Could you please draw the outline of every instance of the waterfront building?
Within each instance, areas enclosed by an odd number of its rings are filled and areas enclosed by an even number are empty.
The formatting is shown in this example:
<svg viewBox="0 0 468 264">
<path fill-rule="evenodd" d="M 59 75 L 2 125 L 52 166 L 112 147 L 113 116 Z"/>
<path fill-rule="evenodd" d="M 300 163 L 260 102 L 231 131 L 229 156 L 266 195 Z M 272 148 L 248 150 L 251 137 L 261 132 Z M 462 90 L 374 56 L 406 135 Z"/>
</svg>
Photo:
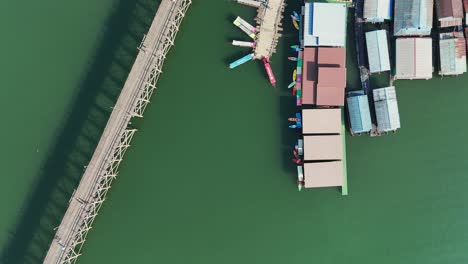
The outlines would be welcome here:
<svg viewBox="0 0 468 264">
<path fill-rule="evenodd" d="M 343 161 L 339 161 L 317 162 L 304 164 L 304 187 L 307 188 L 330 187 L 339 187 L 344 185 L 344 179 L 343 175 L 344 171 L 344 166 Z"/>
<path fill-rule="evenodd" d="M 392 13 L 393 1 L 391 0 L 365 0 L 364 3 L 364 7 L 363 16 L 366 22 L 377 23 L 381 23 L 385 21 L 386 20 L 391 20 Z"/>
<path fill-rule="evenodd" d="M 387 30 L 376 30 L 374 31 L 366 32 L 366 40 L 367 50 L 369 65 L 369 69 L 370 73 L 374 73 L 378 72 L 389 71 L 390 69 L 390 64 L 388 44 L 387 37 Z"/>
<path fill-rule="evenodd" d="M 326 108 L 322 109 L 302 109 L 302 134 L 341 134 L 342 117 L 342 113 L 340 108 Z"/>
<path fill-rule="evenodd" d="M 395 79 L 428 79 L 432 78 L 433 65 L 432 62 L 432 38 L 398 38 L 396 41 L 396 70 Z"/>
<path fill-rule="evenodd" d="M 466 55 L 466 42 L 462 32 L 453 32 L 451 33 L 444 33 L 440 34 L 439 46 L 440 62 L 440 68 L 439 75 L 458 75 L 467 72 Z"/>
<path fill-rule="evenodd" d="M 383 88 L 375 89 L 373 91 L 374 102 L 377 121 L 377 129 L 380 133 L 384 132 L 397 131 L 400 127 L 400 119 L 397 100 L 395 87 L 392 86 Z"/>
<path fill-rule="evenodd" d="M 433 0 L 395 0 L 394 19 L 394 36 L 426 36 L 430 35 L 432 27 L 433 21 Z"/>
<path fill-rule="evenodd" d="M 306 2 L 304 10 L 304 46 L 327 46 L 344 47 L 346 43 L 346 28 L 347 8 L 345 4 L 335 3 L 312 3 Z"/>
<path fill-rule="evenodd" d="M 302 102 L 304 105 L 335 106 L 344 106 L 344 97 L 346 82 L 346 52 L 345 48 L 324 47 L 305 47 L 303 54 Z"/>
<path fill-rule="evenodd" d="M 360 91 L 350 93 L 349 97 L 347 99 L 347 105 L 349 114 L 351 134 L 355 134 L 368 133 L 372 130 L 372 125 L 370 111 L 369 107 L 368 96 L 361 89 Z"/>
<path fill-rule="evenodd" d="M 438 22 L 438 24 L 441 28 L 446 27 L 461 26 L 463 23 L 463 7 L 462 0 L 436 0 L 435 3 L 436 7 L 436 11 Z"/>
</svg>

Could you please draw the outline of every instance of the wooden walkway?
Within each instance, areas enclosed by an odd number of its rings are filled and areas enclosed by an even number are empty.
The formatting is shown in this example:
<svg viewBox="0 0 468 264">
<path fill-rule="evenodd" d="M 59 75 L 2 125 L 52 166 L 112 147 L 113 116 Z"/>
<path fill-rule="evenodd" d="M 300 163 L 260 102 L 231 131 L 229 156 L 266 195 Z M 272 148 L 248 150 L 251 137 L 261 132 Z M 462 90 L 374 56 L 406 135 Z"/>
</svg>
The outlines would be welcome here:
<svg viewBox="0 0 468 264">
<path fill-rule="evenodd" d="M 256 20 L 258 25 L 257 27 L 258 33 L 256 42 L 256 46 L 254 52 L 254 57 L 257 59 L 261 59 L 264 57 L 269 59 L 274 52 L 276 52 L 276 48 L 278 40 L 281 35 L 282 27 L 281 19 L 282 20 L 285 7 L 285 0 L 267 0 L 266 5 L 261 5 L 258 9 L 258 14 Z"/>
<path fill-rule="evenodd" d="M 70 199 L 68 208 L 63 218 L 44 260 L 46 264 L 69 263 L 74 263 L 80 254 L 81 248 L 96 216 L 114 179 L 117 175 L 119 166 L 136 130 L 129 127 L 130 120 L 134 117 L 142 117 L 144 111 L 155 88 L 167 53 L 174 42 L 179 27 L 192 0 L 162 0 L 148 33 L 144 38 L 139 48 L 139 52 L 99 142 L 90 162 L 76 190 Z"/>
</svg>

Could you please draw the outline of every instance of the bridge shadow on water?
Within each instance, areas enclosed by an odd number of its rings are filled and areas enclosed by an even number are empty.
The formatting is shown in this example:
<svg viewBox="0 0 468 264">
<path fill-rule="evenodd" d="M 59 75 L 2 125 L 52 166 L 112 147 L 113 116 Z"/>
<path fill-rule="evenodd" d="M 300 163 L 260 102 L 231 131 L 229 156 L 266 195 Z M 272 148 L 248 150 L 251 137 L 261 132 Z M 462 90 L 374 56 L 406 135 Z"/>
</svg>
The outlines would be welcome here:
<svg viewBox="0 0 468 264">
<path fill-rule="evenodd" d="M 0 263 L 5 264 L 28 263 L 41 263 L 55 234 L 54 228 L 58 226 L 66 210 L 70 197 L 77 186 L 87 164 L 91 158 L 110 114 L 137 54 L 137 48 L 150 25 L 161 0 L 121 0 L 115 6 L 100 37 L 101 41 L 96 48 L 95 56 L 90 59 L 89 68 L 85 70 L 82 80 L 76 88 L 77 93 L 73 102 L 63 118 L 63 124 L 56 133 L 55 141 L 48 150 L 45 161 L 37 175 L 36 180 L 26 199 L 16 222 L 16 226 L 11 227 L 8 243 L 0 250 Z"/>
</svg>

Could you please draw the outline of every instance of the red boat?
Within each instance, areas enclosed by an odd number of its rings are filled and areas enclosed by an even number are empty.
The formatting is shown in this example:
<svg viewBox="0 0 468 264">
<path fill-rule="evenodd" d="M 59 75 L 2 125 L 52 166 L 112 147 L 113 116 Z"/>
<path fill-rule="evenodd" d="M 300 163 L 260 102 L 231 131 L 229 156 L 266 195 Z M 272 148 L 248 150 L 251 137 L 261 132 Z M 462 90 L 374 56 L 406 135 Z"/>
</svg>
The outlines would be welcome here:
<svg viewBox="0 0 468 264">
<path fill-rule="evenodd" d="M 264 66 L 268 75 L 270 83 L 275 87 L 276 85 L 276 80 L 274 75 L 270 64 L 266 58 L 264 56 L 263 60 Z"/>
</svg>

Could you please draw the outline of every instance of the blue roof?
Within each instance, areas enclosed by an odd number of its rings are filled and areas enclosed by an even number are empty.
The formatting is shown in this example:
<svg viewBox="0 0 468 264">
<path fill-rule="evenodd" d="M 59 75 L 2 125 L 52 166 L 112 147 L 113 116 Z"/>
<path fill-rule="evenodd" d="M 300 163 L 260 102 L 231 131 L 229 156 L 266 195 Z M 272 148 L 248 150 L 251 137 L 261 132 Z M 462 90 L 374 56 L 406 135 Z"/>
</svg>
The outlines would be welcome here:
<svg viewBox="0 0 468 264">
<path fill-rule="evenodd" d="M 372 125 L 369 107 L 369 104 L 367 95 L 358 95 L 356 96 L 348 97 L 347 100 L 349 114 L 350 118 L 351 128 L 354 133 L 364 133 L 368 132 L 372 129 Z"/>
</svg>

